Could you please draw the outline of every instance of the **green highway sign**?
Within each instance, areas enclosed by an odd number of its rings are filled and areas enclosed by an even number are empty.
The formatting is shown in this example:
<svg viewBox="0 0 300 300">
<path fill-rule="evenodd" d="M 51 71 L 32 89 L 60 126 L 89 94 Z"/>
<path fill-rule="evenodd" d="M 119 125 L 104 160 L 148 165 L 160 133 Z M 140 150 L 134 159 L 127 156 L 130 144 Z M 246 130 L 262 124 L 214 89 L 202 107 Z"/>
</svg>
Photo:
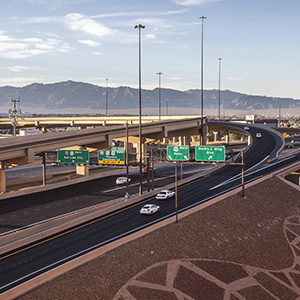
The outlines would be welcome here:
<svg viewBox="0 0 300 300">
<path fill-rule="evenodd" d="M 223 146 L 196 146 L 195 149 L 195 157 L 196 161 L 220 161 L 224 162 L 225 160 L 225 147 Z"/>
<path fill-rule="evenodd" d="M 72 163 L 85 164 L 89 164 L 89 151 L 87 150 L 58 150 L 57 155 L 58 159 L 56 160 L 60 163 Z"/>
<path fill-rule="evenodd" d="M 121 165 L 125 165 L 125 151 L 124 147 L 112 147 L 112 150 L 102 150 L 98 151 L 98 164 L 106 164 Z"/>
<path fill-rule="evenodd" d="M 167 160 L 178 161 L 189 161 L 189 146 L 167 146 Z"/>
</svg>

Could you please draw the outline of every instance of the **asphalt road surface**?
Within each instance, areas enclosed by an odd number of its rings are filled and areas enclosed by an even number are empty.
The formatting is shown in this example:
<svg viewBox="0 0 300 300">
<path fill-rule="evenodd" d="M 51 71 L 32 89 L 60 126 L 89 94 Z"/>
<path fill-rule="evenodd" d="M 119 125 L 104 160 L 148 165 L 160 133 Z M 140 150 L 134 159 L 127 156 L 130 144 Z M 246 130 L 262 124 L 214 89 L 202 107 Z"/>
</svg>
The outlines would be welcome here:
<svg viewBox="0 0 300 300">
<path fill-rule="evenodd" d="M 101 246 L 146 227 L 154 223 L 158 222 L 175 214 L 175 210 L 174 199 L 163 201 L 150 198 L 139 203 L 131 205 L 121 211 L 118 211 L 61 233 L 28 246 L 0 256 L 0 267 L 1 273 L 6 275 L 0 277 L 0 292 L 8 290 L 46 271 L 91 251 Z M 209 175 L 179 187 L 178 192 L 178 210 L 182 211 L 206 201 L 208 201 L 216 196 L 241 185 L 241 166 L 232 166 L 227 165 Z M 258 128 L 255 126 L 251 126 L 250 132 L 253 138 L 252 146 L 248 150 L 245 155 L 245 180 L 248 182 L 265 175 L 294 161 L 299 160 L 299 156 L 295 156 L 280 163 L 274 163 L 266 164 L 266 161 L 272 157 L 273 153 L 280 145 L 280 139 L 274 133 Z M 139 210 L 146 203 L 153 203 L 161 206 L 161 212 L 148 216 L 143 216 L 139 214 Z M 262 133 L 262 138 L 256 138 L 255 135 L 258 131 Z M 78 188 L 77 194 L 82 189 Z"/>
<path fill-rule="evenodd" d="M 57 189 L 34 194 L 30 194 L 5 200 L 0 201 L 0 234 L 13 230 L 19 229 L 28 225 L 65 214 L 88 207 L 119 198 L 124 197 L 126 190 L 126 186 L 116 186 L 116 178 L 125 174 L 127 170 L 121 169 L 119 175 L 105 177 L 68 186 Z M 154 188 L 162 187 L 175 181 L 174 170 L 174 166 L 168 164 L 156 166 L 154 181 Z M 212 168 L 212 166 L 206 165 L 182 165 L 183 173 L 181 173 L 180 163 L 178 169 L 178 180 L 191 176 L 201 171 Z M 137 170 L 130 175 L 131 181 L 129 194 L 137 194 L 139 187 L 139 176 Z M 147 174 L 143 174 L 143 191 L 147 193 Z M 22 169 L 16 172 L 29 172 L 29 177 L 36 168 L 32 167 L 30 168 Z M 62 167 L 51 167 L 55 170 Z"/>
</svg>

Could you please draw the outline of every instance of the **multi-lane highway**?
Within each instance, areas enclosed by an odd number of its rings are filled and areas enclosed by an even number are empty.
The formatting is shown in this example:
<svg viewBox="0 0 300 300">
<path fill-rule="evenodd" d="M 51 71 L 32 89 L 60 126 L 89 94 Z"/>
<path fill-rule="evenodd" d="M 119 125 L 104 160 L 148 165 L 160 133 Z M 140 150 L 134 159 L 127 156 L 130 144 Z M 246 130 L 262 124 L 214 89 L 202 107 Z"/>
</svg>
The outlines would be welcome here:
<svg viewBox="0 0 300 300">
<path fill-rule="evenodd" d="M 154 223 L 174 215 L 175 211 L 174 200 L 161 201 L 150 198 L 139 203 L 130 205 L 124 209 L 112 213 L 92 221 L 38 242 L 5 254 L 0 257 L 0 266 L 1 274 L 6 274 L 0 278 L 0 292 L 6 291 L 28 280 L 77 257 L 81 256 L 103 245 L 139 230 Z M 203 202 L 208 201 L 216 196 L 241 185 L 241 166 L 227 165 L 215 171 L 210 175 L 193 181 L 179 187 L 178 192 L 178 208 L 180 212 Z M 251 145 L 245 153 L 245 181 L 249 182 L 299 159 L 299 155 L 279 163 L 275 162 L 265 163 L 272 159 L 282 146 L 282 140 L 278 134 L 255 126 L 250 126 L 249 131 L 253 140 Z M 139 209 L 147 202 L 161 205 L 161 209 L 159 213 L 149 216 L 140 216 Z M 262 138 L 255 138 L 258 131 L 262 134 Z"/>
<path fill-rule="evenodd" d="M 126 186 L 116 186 L 116 178 L 126 173 L 126 169 L 117 168 L 116 172 L 120 172 L 113 176 L 109 176 L 79 183 L 71 186 L 67 186 L 57 189 L 34 194 L 30 194 L 0 201 L 0 234 L 8 233 L 14 230 L 19 230 L 32 224 L 48 219 L 56 217 L 79 210 L 119 198 L 124 197 L 126 190 Z M 154 180 L 154 188 L 161 187 L 174 182 L 174 168 L 171 164 L 157 165 Z M 186 178 L 200 172 L 212 168 L 212 166 L 206 165 L 197 165 L 182 165 L 182 177 Z M 139 177 L 137 168 L 132 168 L 130 176 L 131 181 L 129 194 L 138 194 Z M 143 191 L 147 192 L 147 174 L 143 174 Z M 179 166 L 179 180 L 181 177 L 181 169 Z M 150 189 L 153 183 L 150 182 Z"/>
</svg>

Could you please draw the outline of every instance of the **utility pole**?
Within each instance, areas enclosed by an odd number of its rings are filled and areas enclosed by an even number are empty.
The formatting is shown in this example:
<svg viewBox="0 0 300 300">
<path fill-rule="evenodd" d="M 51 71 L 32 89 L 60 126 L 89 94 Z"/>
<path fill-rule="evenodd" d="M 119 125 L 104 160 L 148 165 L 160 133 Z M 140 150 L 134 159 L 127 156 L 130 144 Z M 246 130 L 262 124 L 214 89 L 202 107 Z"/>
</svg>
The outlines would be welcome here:
<svg viewBox="0 0 300 300">
<path fill-rule="evenodd" d="M 19 98 L 17 99 L 11 99 L 11 102 L 13 102 L 14 108 L 8 110 L 9 114 L 9 119 L 10 117 L 13 128 L 13 135 L 15 138 L 16 134 L 16 130 L 18 123 L 17 119 L 18 120 L 21 116 L 21 112 L 22 114 L 20 107 L 20 100 Z M 18 103 L 18 109 L 16 104 L 16 103 Z"/>
</svg>

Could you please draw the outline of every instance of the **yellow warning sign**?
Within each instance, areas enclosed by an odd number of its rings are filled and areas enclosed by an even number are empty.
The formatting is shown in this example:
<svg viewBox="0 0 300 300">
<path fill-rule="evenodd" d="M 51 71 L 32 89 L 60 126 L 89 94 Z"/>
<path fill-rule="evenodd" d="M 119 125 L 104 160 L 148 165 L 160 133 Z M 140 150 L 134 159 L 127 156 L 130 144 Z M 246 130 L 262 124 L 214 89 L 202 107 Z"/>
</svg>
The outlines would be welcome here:
<svg viewBox="0 0 300 300">
<path fill-rule="evenodd" d="M 98 164 L 103 164 L 118 165 L 125 165 L 125 161 L 110 161 L 104 160 L 100 160 L 99 159 Z"/>
</svg>

